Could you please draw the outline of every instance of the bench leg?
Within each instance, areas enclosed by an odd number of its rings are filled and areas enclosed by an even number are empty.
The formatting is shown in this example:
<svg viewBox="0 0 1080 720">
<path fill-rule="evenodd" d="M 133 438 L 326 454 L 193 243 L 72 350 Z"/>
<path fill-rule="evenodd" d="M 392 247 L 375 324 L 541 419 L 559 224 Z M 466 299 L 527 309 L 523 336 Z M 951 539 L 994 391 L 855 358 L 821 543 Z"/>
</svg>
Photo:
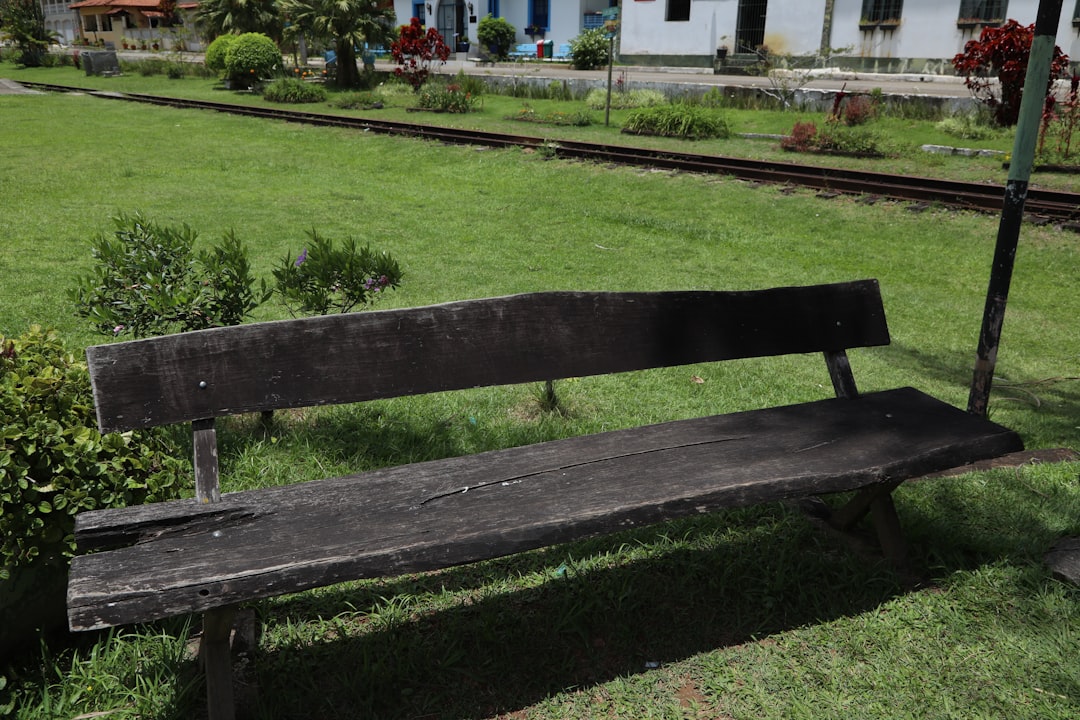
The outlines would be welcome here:
<svg viewBox="0 0 1080 720">
<path fill-rule="evenodd" d="M 869 513 L 873 521 L 883 553 L 888 560 L 900 566 L 906 561 L 906 546 L 891 494 L 900 482 L 883 484 L 862 489 L 846 504 L 833 512 L 828 521 L 835 528 L 845 531 L 851 528 Z"/>
<path fill-rule="evenodd" d="M 203 635 L 200 649 L 206 677 L 209 720 L 235 720 L 235 710 L 233 694 L 230 636 L 236 607 L 229 606 L 205 612 L 203 620 Z"/>
</svg>

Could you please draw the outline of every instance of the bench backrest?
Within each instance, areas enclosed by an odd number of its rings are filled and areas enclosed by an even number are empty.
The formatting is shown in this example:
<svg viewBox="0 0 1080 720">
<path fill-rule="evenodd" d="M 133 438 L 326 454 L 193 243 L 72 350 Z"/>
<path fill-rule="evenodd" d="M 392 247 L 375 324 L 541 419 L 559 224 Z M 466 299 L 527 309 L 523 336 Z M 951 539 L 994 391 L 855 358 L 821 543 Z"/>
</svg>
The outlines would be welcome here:
<svg viewBox="0 0 1080 720">
<path fill-rule="evenodd" d="M 531 382 L 731 359 L 811 352 L 842 353 L 845 349 L 888 344 L 889 338 L 877 281 L 869 280 L 849 283 L 740 292 L 545 292 L 410 308 L 248 324 L 91 347 L 87 351 L 99 424 L 104 433 L 248 412 L 342 403 L 484 386 Z"/>
</svg>

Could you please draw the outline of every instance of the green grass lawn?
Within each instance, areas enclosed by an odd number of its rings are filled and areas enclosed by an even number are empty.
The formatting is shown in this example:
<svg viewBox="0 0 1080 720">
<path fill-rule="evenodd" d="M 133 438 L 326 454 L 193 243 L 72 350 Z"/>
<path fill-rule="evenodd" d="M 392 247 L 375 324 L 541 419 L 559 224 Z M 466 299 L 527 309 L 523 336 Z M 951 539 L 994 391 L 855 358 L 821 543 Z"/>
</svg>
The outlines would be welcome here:
<svg viewBox="0 0 1080 720">
<path fill-rule="evenodd" d="M 857 551 L 784 505 L 738 510 L 442 572 L 333 587 L 255 605 L 264 633 L 241 669 L 246 706 L 259 718 L 819 718 L 974 717 L 1075 718 L 1080 708 L 1080 590 L 1050 577 L 1040 558 L 1056 537 L 1080 533 L 1080 463 L 1063 463 L 910 484 L 897 493 L 918 583 Z M 958 405 L 965 404 L 998 220 L 992 216 L 814 196 L 726 179 L 547 160 L 541 154 L 444 146 L 427 142 L 63 95 L 0 96 L 0 181 L 5 209 L 0 215 L 0 336 L 21 333 L 31 322 L 58 328 L 73 348 L 106 341 L 75 316 L 66 292 L 91 265 L 89 239 L 111 228 L 110 215 L 137 210 L 163 223 L 189 223 L 208 242 L 232 227 L 251 249 L 255 273 L 265 277 L 280 258 L 303 248 L 308 229 L 392 251 L 406 270 L 405 282 L 381 306 L 401 306 L 535 290 L 739 289 L 876 277 L 881 280 L 893 341 L 887 348 L 852 352 L 855 375 L 865 391 L 910 384 Z M 267 438 L 246 418 L 224 424 L 221 450 L 226 489 L 304 480 L 353 469 L 692 415 L 825 397 L 832 391 L 820 357 L 799 357 L 732 363 L 558 383 L 567 417 L 538 412 L 535 387 L 511 387 L 287 414 Z M 1080 299 L 1074 289 L 1080 257 L 1077 236 L 1049 227 L 1024 226 L 990 416 L 1020 431 L 1029 447 L 1080 446 Z M 184 649 L 187 624 L 172 622 L 84 638 L 73 650 L 57 643 L 6 671 L 16 718 L 59 718 L 109 711 L 109 717 L 189 717 L 201 711 L 202 687 Z M 521 103 L 489 99 L 481 116 L 497 119 Z M 947 162 L 907 160 L 929 175 L 955 166 Z M 259 319 L 284 317 L 285 309 L 271 301 L 257 312 Z M 75 77 L 41 73 L 42 81 L 72 84 Z M 0 77 L 30 73 L 0 64 Z"/>
</svg>

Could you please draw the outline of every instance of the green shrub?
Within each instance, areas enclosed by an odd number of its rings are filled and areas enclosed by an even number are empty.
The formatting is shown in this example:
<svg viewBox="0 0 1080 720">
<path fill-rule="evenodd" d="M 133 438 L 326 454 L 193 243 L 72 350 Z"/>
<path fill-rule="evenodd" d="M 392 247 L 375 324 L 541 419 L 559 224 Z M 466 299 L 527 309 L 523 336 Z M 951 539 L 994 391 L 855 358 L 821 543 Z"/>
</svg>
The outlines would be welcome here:
<svg viewBox="0 0 1080 720">
<path fill-rule="evenodd" d="M 860 127 L 850 127 L 835 123 L 827 123 L 817 132 L 816 143 L 816 149 L 829 152 L 873 156 L 884 154 L 881 135 L 876 132 Z"/>
<path fill-rule="evenodd" d="M 504 59 L 508 57 L 510 49 L 515 43 L 516 31 L 515 27 L 502 17 L 495 18 L 489 13 L 478 22 L 477 33 L 478 42 L 493 53 L 497 58 Z"/>
<path fill-rule="evenodd" d="M 15 339 L 0 337 L 0 428 L 4 429 L 0 446 L 0 655 L 11 659 L 20 648 L 32 649 L 40 631 L 63 628 L 67 565 L 74 552 L 74 515 L 80 511 L 179 498 L 186 469 L 177 450 L 164 433 L 153 431 L 101 435 L 96 428 L 88 373 L 85 364 L 68 351 L 54 333 L 35 328 Z"/>
<path fill-rule="evenodd" d="M 634 89 L 629 91 L 611 92 L 611 108 L 618 109 L 629 109 L 658 106 L 667 103 L 666 97 L 659 91 L 647 89 Z M 605 109 L 607 105 L 607 89 L 595 88 L 588 93 L 585 101 L 588 107 L 595 109 Z"/>
<path fill-rule="evenodd" d="M 980 140 L 992 138 L 1000 133 L 999 129 L 990 126 L 981 119 L 977 114 L 969 113 L 962 113 L 943 119 L 935 124 L 936 129 L 955 137 L 967 140 Z"/>
<path fill-rule="evenodd" d="M 92 274 L 79 278 L 72 297 L 79 315 L 90 319 L 97 331 L 110 336 L 131 335 L 135 337 L 238 324 L 269 296 L 264 283 L 256 290 L 245 247 L 230 231 L 219 245 L 197 254 L 192 249 L 198 234 L 186 225 L 178 228 L 158 225 L 137 213 L 132 216 L 121 215 L 113 220 L 117 228 L 112 236 L 101 234 L 93 241 L 91 249 L 96 265 Z"/>
<path fill-rule="evenodd" d="M 697 106 L 681 104 L 665 105 L 641 109 L 634 112 L 628 117 L 622 129 L 626 133 L 682 138 L 687 139 L 724 138 L 730 137 L 731 132 L 727 121 L 715 111 Z"/>
<path fill-rule="evenodd" d="M 325 101 L 327 97 L 325 89 L 321 86 L 293 78 L 280 78 L 267 86 L 263 94 L 264 98 L 272 102 L 287 103 L 312 103 Z"/>
<path fill-rule="evenodd" d="M 586 31 L 570 41 L 571 51 L 571 63 L 574 68 L 581 70 L 590 70 L 606 66 L 609 61 L 610 43 L 603 29 L 595 28 Z"/>
<path fill-rule="evenodd" d="M 276 282 L 275 291 L 292 314 L 326 314 L 332 312 L 346 312 L 375 301 L 387 290 L 399 286 L 403 274 L 398 263 L 389 253 L 372 251 L 369 245 L 358 249 L 354 239 L 348 239 L 339 250 L 332 239 L 324 238 L 313 229 L 309 234 L 310 242 L 295 259 L 288 254 L 273 272 Z"/>
<path fill-rule="evenodd" d="M 156 431 L 101 435 L 96 428 L 87 366 L 64 347 L 56 334 L 34 327 L 27 333 L 11 340 L 0 336 L 0 422 L 4 429 L 4 442 L 0 449 L 0 523 L 2 527 L 0 580 L 8 580 L 15 569 L 34 562 L 63 566 L 74 552 L 73 519 L 78 511 L 129 505 L 180 497 L 182 467 L 177 449 L 167 441 L 167 436 Z"/>
<path fill-rule="evenodd" d="M 238 36 L 227 48 L 225 55 L 225 68 L 226 76 L 235 83 L 248 86 L 268 77 L 281 66 L 282 56 L 276 44 L 267 36 L 261 33 L 245 33 Z"/>
<path fill-rule="evenodd" d="M 330 105 L 342 109 L 378 109 L 383 107 L 383 104 L 372 91 L 350 91 L 340 93 L 330 101 Z"/>
<path fill-rule="evenodd" d="M 479 103 L 479 99 L 464 90 L 456 84 L 444 85 L 440 83 L 430 83 L 421 89 L 416 107 L 443 112 L 462 113 L 473 111 Z"/>
<path fill-rule="evenodd" d="M 239 36 L 234 34 L 226 34 L 218 37 L 210 43 L 205 52 L 204 63 L 206 67 L 220 77 L 224 77 L 226 72 L 226 56 L 229 49 Z"/>
</svg>

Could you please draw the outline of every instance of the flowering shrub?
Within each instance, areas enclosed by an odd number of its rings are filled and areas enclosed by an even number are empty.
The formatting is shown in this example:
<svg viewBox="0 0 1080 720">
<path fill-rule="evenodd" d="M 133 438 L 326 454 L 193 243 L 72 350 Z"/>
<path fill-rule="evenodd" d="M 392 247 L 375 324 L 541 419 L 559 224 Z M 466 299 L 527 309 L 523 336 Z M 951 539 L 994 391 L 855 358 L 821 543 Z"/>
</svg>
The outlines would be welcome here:
<svg viewBox="0 0 1080 720">
<path fill-rule="evenodd" d="M 474 110 L 479 103 L 479 99 L 456 84 L 443 85 L 439 84 L 431 84 L 421 90 L 418 103 L 418 108 L 455 113 L 465 113 Z"/>
<path fill-rule="evenodd" d="M 442 36 L 435 28 L 429 28 L 425 31 L 418 18 L 413 17 L 408 25 L 402 26 L 399 30 L 399 38 L 392 43 L 390 49 L 392 58 L 399 66 L 394 71 L 396 76 L 404 79 L 417 91 L 422 87 L 429 77 L 433 66 L 445 64 L 450 54 L 450 48 L 446 45 Z"/>
<path fill-rule="evenodd" d="M 293 315 L 300 313 L 325 315 L 331 312 L 344 313 L 375 301 L 386 291 L 399 285 L 403 274 L 396 260 L 387 252 L 375 252 L 368 246 L 357 248 L 355 240 L 347 239 L 339 250 L 331 239 L 320 236 L 316 230 L 309 232 L 309 243 L 295 259 L 288 254 L 273 272 L 276 282 L 275 292 Z"/>
<path fill-rule="evenodd" d="M 571 51 L 570 55 L 572 65 L 575 69 L 588 70 L 599 68 L 608 64 L 611 44 L 606 35 L 604 30 L 599 27 L 585 31 L 570 41 Z"/>
<path fill-rule="evenodd" d="M 127 335 L 138 337 L 241 323 L 249 313 L 269 296 L 264 283 L 257 291 L 244 246 L 230 231 L 220 245 L 196 254 L 192 249 L 198 234 L 186 225 L 178 228 L 159 225 L 137 214 L 114 218 L 116 229 L 112 236 L 101 234 L 93 241 L 91 251 L 96 262 L 93 273 L 78 279 L 72 298 L 79 316 L 89 318 L 99 332 L 112 336 Z"/>
<path fill-rule="evenodd" d="M 991 108 L 996 124 L 1005 127 L 1014 126 L 1018 121 L 1023 89 L 1034 32 L 1034 25 L 1023 26 L 1011 19 L 1000 27 L 984 27 L 979 38 L 967 42 L 962 53 L 957 54 L 952 61 L 957 73 L 965 77 L 965 85 L 975 99 Z M 1054 79 L 1065 77 L 1068 67 L 1068 57 L 1055 45 L 1046 92 L 1049 96 Z M 996 74 L 999 86 L 998 91 L 989 77 Z"/>
<path fill-rule="evenodd" d="M 249 86 L 268 77 L 280 67 L 282 59 L 280 51 L 272 39 L 261 33 L 245 33 L 240 35 L 227 47 L 225 55 L 225 69 L 227 77 L 235 83 L 244 86 Z"/>
<path fill-rule="evenodd" d="M 781 147 L 785 150 L 797 152 L 822 152 L 845 153 L 856 155 L 883 155 L 880 135 L 864 128 L 854 128 L 833 120 L 820 129 L 812 122 L 796 122 L 790 135 L 781 141 Z"/>
</svg>

